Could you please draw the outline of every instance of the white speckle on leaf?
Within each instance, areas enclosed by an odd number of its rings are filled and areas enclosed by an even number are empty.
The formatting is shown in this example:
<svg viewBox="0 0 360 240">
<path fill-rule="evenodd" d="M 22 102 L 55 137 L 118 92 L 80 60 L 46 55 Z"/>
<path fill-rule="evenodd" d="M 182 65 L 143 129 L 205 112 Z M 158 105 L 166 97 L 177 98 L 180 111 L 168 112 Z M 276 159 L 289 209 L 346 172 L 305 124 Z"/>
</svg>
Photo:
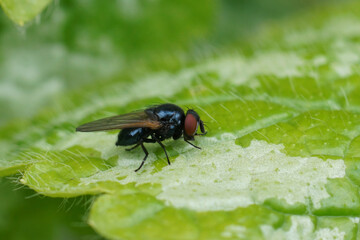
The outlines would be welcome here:
<svg viewBox="0 0 360 240">
<path fill-rule="evenodd" d="M 308 28 L 304 30 L 299 31 L 299 30 L 292 31 L 284 34 L 284 40 L 288 45 L 293 47 L 301 45 L 313 45 L 319 42 L 333 41 L 339 39 L 343 39 L 355 37 L 360 36 L 360 28 L 359 19 L 353 17 L 349 16 L 338 16 L 333 18 L 326 22 L 326 24 L 319 29 L 312 28 Z"/>
<path fill-rule="evenodd" d="M 349 50 L 348 51 L 349 47 L 346 43 L 345 46 L 341 46 L 341 47 L 339 50 L 341 51 L 336 53 L 337 55 L 338 60 L 343 63 L 354 64 L 355 62 L 355 64 L 359 62 L 360 58 L 357 54 Z"/>
<path fill-rule="evenodd" d="M 250 146 L 246 148 L 236 145 L 234 141 L 235 136 L 231 134 L 223 134 L 218 138 L 202 138 L 196 143 L 204 149 L 200 150 L 194 149 L 190 146 L 182 144 L 173 144 L 172 146 L 175 151 L 179 152 L 179 156 L 172 160 L 172 164 L 161 169 L 157 170 L 151 162 L 157 158 L 150 156 L 143 169 L 139 173 L 129 172 L 129 169 L 137 169 L 144 154 L 139 150 L 137 154 L 120 152 L 119 165 L 107 171 L 101 172 L 88 178 L 81 179 L 84 184 L 93 182 L 109 180 L 118 181 L 123 184 L 134 183 L 138 185 L 148 183 L 159 184 L 162 190 L 156 197 L 173 206 L 180 208 L 184 207 L 199 211 L 233 210 L 239 207 L 244 207 L 254 204 L 261 204 L 267 199 L 273 198 L 285 200 L 289 204 L 303 203 L 307 205 L 311 199 L 314 208 L 320 208 L 321 200 L 329 197 L 325 187 L 328 178 L 341 178 L 345 176 L 345 165 L 343 160 L 333 160 L 329 159 L 325 161 L 316 157 L 305 158 L 288 156 L 282 152 L 284 145 L 269 144 L 264 141 L 252 141 Z M 150 154 L 154 146 L 148 145 Z"/>
<path fill-rule="evenodd" d="M 339 77 L 343 78 L 351 76 L 353 74 L 352 67 L 354 66 L 358 66 L 360 49 L 359 50 L 358 48 L 356 52 L 349 51 L 349 48 L 352 49 L 357 48 L 353 47 L 348 47 L 350 43 L 342 41 L 338 41 L 333 44 L 334 53 L 336 57 L 337 60 L 331 64 L 332 69 L 337 73 Z"/>
<path fill-rule="evenodd" d="M 275 230 L 272 226 L 266 225 L 259 226 L 262 232 L 264 237 L 268 240 L 285 240 L 289 239 L 293 240 L 312 239 L 313 239 L 313 237 L 314 225 L 309 216 L 291 216 L 291 226 L 289 230 L 285 232 L 282 228 L 276 229 Z"/>
<path fill-rule="evenodd" d="M 308 216 L 291 216 L 291 226 L 289 230 L 285 231 L 281 228 L 275 229 L 271 226 L 267 225 L 263 225 L 260 227 L 264 237 L 269 240 L 285 240 L 289 239 L 294 240 L 310 239 L 321 240 L 343 240 L 345 236 L 345 232 L 340 231 L 337 227 L 332 229 L 328 228 L 322 228 L 315 230 L 314 224 Z"/>
<path fill-rule="evenodd" d="M 246 237 L 245 235 L 246 229 L 245 227 L 240 225 L 236 225 L 232 224 L 225 227 L 225 231 L 222 232 L 222 237 L 229 238 L 242 238 Z"/>
<path fill-rule="evenodd" d="M 327 60 L 325 56 L 321 55 L 317 56 L 313 59 L 313 64 L 317 67 L 324 65 L 327 63 Z"/>
<path fill-rule="evenodd" d="M 332 69 L 337 73 L 339 77 L 344 78 L 350 76 L 352 73 L 351 66 L 350 66 L 347 64 L 335 63 L 331 65 Z"/>
<path fill-rule="evenodd" d="M 351 217 L 350 220 L 354 223 L 359 223 L 360 218 L 358 217 Z"/>
<path fill-rule="evenodd" d="M 284 52 L 270 51 L 272 52 L 263 52 L 260 54 L 256 55 L 252 58 L 248 59 L 238 56 L 229 57 L 210 62 L 204 65 L 199 67 L 200 72 L 205 70 L 218 73 L 220 78 L 228 82 L 231 82 L 237 85 L 242 84 L 250 80 L 254 80 L 254 77 L 258 75 L 273 75 L 281 78 L 283 77 L 300 76 L 303 74 L 299 71 L 299 67 L 305 63 L 304 60 L 295 54 Z M 251 81 L 252 85 L 256 87 L 256 81 Z M 225 82 L 221 81 L 221 85 Z"/>
<path fill-rule="evenodd" d="M 315 234 L 315 240 L 343 240 L 345 236 L 345 232 L 340 232 L 338 228 L 336 226 L 334 229 L 326 228 L 319 229 Z"/>
</svg>

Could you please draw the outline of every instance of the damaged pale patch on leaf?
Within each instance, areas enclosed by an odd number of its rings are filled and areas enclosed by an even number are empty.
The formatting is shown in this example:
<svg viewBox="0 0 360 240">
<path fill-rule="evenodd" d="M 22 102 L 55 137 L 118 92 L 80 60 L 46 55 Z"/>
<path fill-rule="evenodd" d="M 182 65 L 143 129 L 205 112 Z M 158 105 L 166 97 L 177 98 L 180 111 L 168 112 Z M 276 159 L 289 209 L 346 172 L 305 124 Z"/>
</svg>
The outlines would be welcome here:
<svg viewBox="0 0 360 240">
<path fill-rule="evenodd" d="M 135 187 L 150 183 L 159 185 L 162 190 L 156 197 L 171 206 L 178 208 L 185 208 L 197 211 L 208 211 L 233 210 L 239 207 L 244 207 L 254 204 L 263 204 L 266 199 L 283 199 L 288 205 L 300 204 L 312 206 L 316 209 L 321 208 L 321 200 L 330 197 L 325 188 L 328 179 L 345 177 L 345 165 L 343 160 L 324 160 L 314 157 L 310 158 L 290 157 L 281 152 L 283 145 L 271 145 L 264 142 L 253 141 L 248 148 L 242 148 L 234 144 L 235 137 L 231 135 L 223 135 L 218 141 L 214 138 L 206 138 L 198 141 L 205 151 L 195 151 L 190 147 L 174 149 L 181 154 L 173 160 L 173 164 L 157 170 L 156 165 L 148 166 L 141 174 L 131 173 L 127 169 L 135 169 L 139 162 L 127 160 L 122 155 L 118 161 L 118 166 L 107 171 L 101 172 L 90 177 L 81 179 L 82 183 L 88 184 L 100 181 L 114 181 L 123 184 L 135 183 Z"/>
</svg>

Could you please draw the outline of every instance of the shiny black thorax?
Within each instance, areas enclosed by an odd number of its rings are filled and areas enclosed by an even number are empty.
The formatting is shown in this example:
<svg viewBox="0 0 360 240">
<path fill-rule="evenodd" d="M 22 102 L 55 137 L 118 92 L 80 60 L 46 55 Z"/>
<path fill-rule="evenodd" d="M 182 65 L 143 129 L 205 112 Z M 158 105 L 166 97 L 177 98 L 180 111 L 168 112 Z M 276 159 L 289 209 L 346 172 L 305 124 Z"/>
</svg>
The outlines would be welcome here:
<svg viewBox="0 0 360 240">
<path fill-rule="evenodd" d="M 128 128 L 121 130 L 118 135 L 118 139 L 116 143 L 117 146 L 126 146 L 136 144 L 142 141 L 147 142 L 146 139 L 157 139 L 161 141 L 172 137 L 175 140 L 181 137 L 183 133 L 183 129 L 185 117 L 184 111 L 179 107 L 173 104 L 162 104 L 162 105 L 151 107 L 145 110 L 150 119 L 155 120 L 161 122 L 161 127 L 155 130 L 148 128 Z"/>
</svg>

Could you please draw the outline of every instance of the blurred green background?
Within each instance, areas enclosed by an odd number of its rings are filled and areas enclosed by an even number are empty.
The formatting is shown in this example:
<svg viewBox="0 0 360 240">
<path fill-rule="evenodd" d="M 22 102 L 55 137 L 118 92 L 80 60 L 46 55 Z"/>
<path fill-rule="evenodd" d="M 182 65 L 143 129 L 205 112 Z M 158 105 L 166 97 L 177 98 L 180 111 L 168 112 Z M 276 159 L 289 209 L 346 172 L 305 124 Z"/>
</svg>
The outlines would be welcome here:
<svg viewBox="0 0 360 240">
<path fill-rule="evenodd" d="M 47 105 L 56 103 L 56 97 L 95 81 L 103 81 L 118 74 L 137 74 L 149 69 L 152 71 L 176 69 L 209 55 L 215 55 L 231 44 L 237 44 L 252 37 L 254 33 L 268 24 L 298 14 L 309 9 L 320 8 L 325 4 L 331 4 L 336 1 L 312 0 L 238 1 L 234 0 L 220 1 L 211 0 L 155 1 L 126 0 L 114 1 L 63 1 L 53 1 L 41 14 L 23 27 L 16 26 L 2 11 L 0 18 L 0 107 L 2 111 L 0 124 L 5 124 L 8 120 L 31 117 Z"/>
<path fill-rule="evenodd" d="M 315 8 L 320 10 L 326 5 L 340 4 L 340 1 L 318 0 L 238 0 L 202 0 L 194 1 L 190 0 L 172 1 L 160 0 L 78 1 L 61 0 L 52 2 L 33 20 L 20 27 L 9 19 L 4 12 L 0 12 L 0 126 L 25 121 L 38 114 L 45 109 L 57 105 L 57 99 L 62 98 L 68 94 L 85 91 L 89 84 L 105 84 L 120 75 L 134 77 L 144 74 L 163 70 L 174 71 L 195 63 L 208 56 L 214 56 L 225 51 L 231 52 L 232 46 L 242 46 L 270 24 L 277 21 L 282 21 Z M 78 198 L 66 200 L 42 197 L 27 189 L 19 187 L 16 183 L 17 176 L 0 179 L 0 239 L 102 239 L 84 221 L 93 197 Z M 245 54 L 252 54 L 246 52 L 246 47 L 241 47 Z M 132 78 L 121 78 L 127 81 Z"/>
</svg>

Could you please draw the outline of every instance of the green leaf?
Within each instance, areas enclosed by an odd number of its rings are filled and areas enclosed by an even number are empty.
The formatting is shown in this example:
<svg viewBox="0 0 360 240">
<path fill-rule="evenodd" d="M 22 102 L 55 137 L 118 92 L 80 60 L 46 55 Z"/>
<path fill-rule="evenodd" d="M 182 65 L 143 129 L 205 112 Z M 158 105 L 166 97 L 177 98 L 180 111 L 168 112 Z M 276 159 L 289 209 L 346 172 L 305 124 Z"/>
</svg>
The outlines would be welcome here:
<svg viewBox="0 0 360 240">
<path fill-rule="evenodd" d="M 19 25 L 22 26 L 29 21 L 33 20 L 51 1 L 51 0 L 17 0 L 0 0 L 0 4 L 4 11 L 12 21 L 13 21 Z"/>
<path fill-rule="evenodd" d="M 89 223 L 100 234 L 111 239 L 352 239 L 358 238 L 360 206 L 359 186 L 360 182 L 359 146 L 360 142 L 360 84 L 359 79 L 360 3 L 354 3 L 346 6 L 330 8 L 271 26 L 247 43 L 237 43 L 215 56 L 204 58 L 175 70 L 165 68 L 160 72 L 147 72 L 141 75 L 124 72 L 106 81 L 98 82 L 65 98 L 59 105 L 65 106 L 45 111 L 30 122 L 9 125 L 2 129 L 1 153 L 0 174 L 5 175 L 21 171 L 21 182 L 42 194 L 53 197 L 72 197 L 90 194 L 100 194 L 90 209 Z M 116 132 L 75 133 L 75 127 L 85 122 L 142 108 L 149 105 L 164 101 L 195 108 L 207 125 L 208 135 L 196 137 L 196 142 L 203 150 L 198 150 L 180 140 L 165 142 L 172 164 L 168 166 L 162 149 L 154 144 L 147 144 L 150 155 L 141 171 L 134 173 L 145 154 L 139 149 L 129 152 L 115 146 Z"/>
</svg>

